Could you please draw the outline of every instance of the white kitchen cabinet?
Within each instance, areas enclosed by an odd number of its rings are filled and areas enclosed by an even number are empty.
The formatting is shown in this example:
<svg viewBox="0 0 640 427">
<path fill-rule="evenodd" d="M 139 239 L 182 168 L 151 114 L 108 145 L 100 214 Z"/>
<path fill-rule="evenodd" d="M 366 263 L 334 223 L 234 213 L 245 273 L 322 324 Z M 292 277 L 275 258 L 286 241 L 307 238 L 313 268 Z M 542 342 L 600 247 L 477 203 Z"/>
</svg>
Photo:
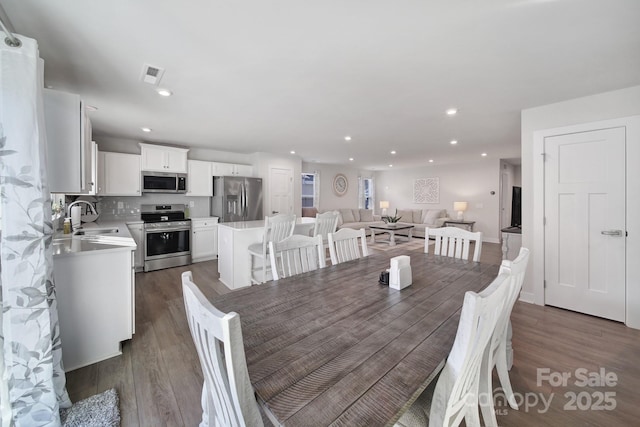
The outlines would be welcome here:
<svg viewBox="0 0 640 427">
<path fill-rule="evenodd" d="M 253 176 L 253 166 L 249 165 L 227 163 L 213 162 L 212 165 L 212 172 L 213 176 L 246 176 L 250 177 Z"/>
<path fill-rule="evenodd" d="M 196 262 L 214 259 L 217 257 L 218 249 L 217 232 L 218 234 L 218 217 L 211 217 L 209 218 L 196 218 L 192 219 L 192 261 Z"/>
<path fill-rule="evenodd" d="M 209 197 L 213 196 L 213 183 L 211 162 L 195 160 L 188 160 L 188 177 L 187 182 L 188 190 L 186 194 L 188 196 L 200 196 Z"/>
<path fill-rule="evenodd" d="M 144 267 L 144 238 L 143 221 L 137 221 L 135 222 L 131 222 L 126 224 L 129 231 L 137 246 L 136 250 L 134 253 L 134 266 L 136 271 L 142 271 Z"/>
<path fill-rule="evenodd" d="M 97 250 L 65 256 L 54 256 L 53 264 L 62 348 L 62 357 L 66 371 L 77 369 L 121 354 L 121 342 L 133 338 L 135 318 L 135 278 L 132 266 L 133 251 L 124 248 L 120 250 Z"/>
<path fill-rule="evenodd" d="M 94 149 L 91 134 L 91 124 L 79 95 L 62 92 L 49 89 L 43 89 L 43 101 L 47 140 L 47 164 L 49 191 L 56 193 L 79 194 L 95 194 L 95 175 L 92 167 L 93 163 Z"/>
<path fill-rule="evenodd" d="M 141 155 L 110 152 L 99 152 L 98 159 L 98 194 L 106 196 L 141 196 Z"/>
<path fill-rule="evenodd" d="M 142 160 L 142 170 L 147 171 L 171 172 L 182 173 L 187 173 L 187 157 L 188 149 L 140 143 Z"/>
</svg>

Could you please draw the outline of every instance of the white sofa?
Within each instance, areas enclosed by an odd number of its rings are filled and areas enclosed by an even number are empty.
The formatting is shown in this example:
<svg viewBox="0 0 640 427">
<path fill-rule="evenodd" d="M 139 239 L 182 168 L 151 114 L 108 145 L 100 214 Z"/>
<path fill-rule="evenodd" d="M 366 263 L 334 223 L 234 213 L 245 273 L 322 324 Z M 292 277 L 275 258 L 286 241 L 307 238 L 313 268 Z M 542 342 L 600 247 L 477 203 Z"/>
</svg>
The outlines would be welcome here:
<svg viewBox="0 0 640 427">
<path fill-rule="evenodd" d="M 401 217 L 399 224 L 408 225 L 414 225 L 412 232 L 412 236 L 424 238 L 425 232 L 425 228 L 440 228 L 448 218 L 446 210 L 440 209 L 420 209 L 402 210 L 398 209 L 396 214 Z M 348 228 L 357 229 L 364 228 L 369 236 L 370 234 L 369 225 L 383 223 L 381 215 L 374 215 L 373 211 L 364 209 L 336 209 L 339 213 L 338 228 Z M 398 231 L 399 235 L 406 235 L 406 232 Z M 389 212 L 392 216 L 394 212 Z"/>
</svg>

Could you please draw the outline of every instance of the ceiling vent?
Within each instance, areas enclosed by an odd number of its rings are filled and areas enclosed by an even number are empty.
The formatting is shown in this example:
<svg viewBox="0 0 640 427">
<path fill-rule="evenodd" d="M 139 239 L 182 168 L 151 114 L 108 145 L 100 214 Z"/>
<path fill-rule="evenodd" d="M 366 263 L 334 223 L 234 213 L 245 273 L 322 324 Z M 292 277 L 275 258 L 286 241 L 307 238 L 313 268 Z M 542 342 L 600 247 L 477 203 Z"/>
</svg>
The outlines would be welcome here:
<svg viewBox="0 0 640 427">
<path fill-rule="evenodd" d="M 154 85 L 158 85 L 163 75 L 165 70 L 162 68 L 156 67 L 148 64 L 144 64 L 141 80 L 146 83 Z"/>
</svg>

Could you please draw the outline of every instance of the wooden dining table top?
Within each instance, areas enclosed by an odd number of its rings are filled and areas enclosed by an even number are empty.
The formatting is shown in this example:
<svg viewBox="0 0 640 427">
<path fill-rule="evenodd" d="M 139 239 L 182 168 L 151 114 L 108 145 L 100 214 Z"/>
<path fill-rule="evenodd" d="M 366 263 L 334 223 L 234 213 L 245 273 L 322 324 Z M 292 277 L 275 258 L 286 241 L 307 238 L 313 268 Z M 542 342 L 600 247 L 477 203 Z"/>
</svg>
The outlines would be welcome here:
<svg viewBox="0 0 640 427">
<path fill-rule="evenodd" d="M 364 258 L 277 281 L 238 290 L 213 299 L 211 303 L 224 312 L 236 311 L 240 315 L 249 376 L 260 403 L 271 417 L 286 426 L 377 426 L 392 425 L 421 393 L 442 368 L 453 344 L 465 291 L 481 291 L 497 276 L 498 266 L 426 254 L 421 250 L 409 251 L 400 246 L 387 252 L 377 251 Z M 410 255 L 413 281 L 411 286 L 399 291 L 378 283 L 380 273 L 389 267 L 391 256 Z"/>
</svg>

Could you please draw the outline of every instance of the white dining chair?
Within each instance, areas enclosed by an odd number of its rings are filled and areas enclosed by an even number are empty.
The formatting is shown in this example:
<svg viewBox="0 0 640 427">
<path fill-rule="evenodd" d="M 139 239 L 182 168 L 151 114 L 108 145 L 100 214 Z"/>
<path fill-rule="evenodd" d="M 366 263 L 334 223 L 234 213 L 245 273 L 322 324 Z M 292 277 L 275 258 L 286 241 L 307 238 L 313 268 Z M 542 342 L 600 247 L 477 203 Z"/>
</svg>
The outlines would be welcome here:
<svg viewBox="0 0 640 427">
<path fill-rule="evenodd" d="M 357 230 L 345 228 L 337 231 L 338 232 L 328 234 L 328 239 L 331 261 L 333 265 L 352 260 L 368 256 L 368 251 L 366 239 L 366 233 L 364 228 Z"/>
<path fill-rule="evenodd" d="M 328 248 L 328 234 L 333 233 L 337 230 L 337 226 L 339 219 L 339 211 L 330 211 L 323 213 L 317 213 L 315 217 L 315 222 L 313 231 L 311 236 L 315 236 L 319 235 L 322 236 L 323 243 L 325 248 L 325 255 Z M 329 258 L 325 256 L 328 261 Z"/>
<path fill-rule="evenodd" d="M 300 274 L 322 268 L 326 266 L 324 246 L 320 235 L 313 237 L 298 235 L 293 235 L 278 242 L 269 242 L 269 251 L 272 275 L 274 280 Z"/>
<path fill-rule="evenodd" d="M 506 273 L 500 274 L 482 293 L 466 292 L 465 294 L 456 336 L 450 353 L 436 383 L 435 388 L 427 388 L 427 392 L 422 394 L 399 420 L 395 426 L 404 427 L 444 426 L 451 427 L 460 425 L 463 419 L 468 427 L 480 427 L 479 404 L 479 379 L 483 357 L 496 326 L 499 317 L 505 304 L 506 295 L 510 284 L 510 276 Z"/>
<path fill-rule="evenodd" d="M 479 262 L 481 254 L 482 242 L 482 232 L 472 232 L 455 227 L 442 227 L 440 228 L 425 228 L 425 243 L 424 252 L 429 254 L 430 237 L 433 237 L 435 241 L 434 248 L 434 254 L 438 255 L 451 257 L 459 259 L 469 259 L 470 244 L 474 241 L 474 251 L 472 261 Z"/>
<path fill-rule="evenodd" d="M 182 287 L 186 313 L 191 334 L 196 347 L 204 378 L 201 401 L 203 412 L 201 427 L 223 426 L 228 427 L 260 427 L 264 425 L 254 396 L 254 391 L 250 382 L 246 363 L 240 319 L 237 313 L 223 313 L 216 309 L 206 298 L 194 283 L 191 272 L 182 272 Z"/>
<path fill-rule="evenodd" d="M 339 212 L 335 211 L 328 211 L 330 212 L 320 213 L 316 214 L 314 228 L 312 236 L 316 236 L 318 235 L 322 236 L 323 242 L 327 243 L 327 235 L 336 231 L 339 218 Z"/>
<path fill-rule="evenodd" d="M 270 217 L 265 217 L 264 226 L 264 230 L 262 242 L 251 244 L 248 249 L 251 258 L 250 267 L 251 279 L 252 283 L 264 283 L 267 279 L 267 270 L 271 268 L 268 255 L 268 245 L 270 241 L 278 242 L 293 235 L 296 219 L 295 214 L 280 214 Z M 255 277 L 258 272 L 263 273 L 261 278 Z M 261 265 L 256 265 L 258 260 L 261 260 Z"/>
<path fill-rule="evenodd" d="M 529 257 L 529 249 L 521 248 L 518 256 L 514 261 L 503 260 L 500 269 L 500 274 L 508 274 L 512 277 L 506 298 L 505 305 L 499 318 L 484 359 L 480 379 L 480 392 L 488 398 L 482 399 L 481 410 L 485 426 L 498 427 L 493 400 L 492 378 L 493 368 L 496 368 L 502 389 L 509 405 L 514 409 L 519 409 L 513 392 L 508 373 L 509 369 L 507 351 L 508 332 L 510 325 L 510 316 L 514 305 L 520 293 L 524 279 Z"/>
</svg>

